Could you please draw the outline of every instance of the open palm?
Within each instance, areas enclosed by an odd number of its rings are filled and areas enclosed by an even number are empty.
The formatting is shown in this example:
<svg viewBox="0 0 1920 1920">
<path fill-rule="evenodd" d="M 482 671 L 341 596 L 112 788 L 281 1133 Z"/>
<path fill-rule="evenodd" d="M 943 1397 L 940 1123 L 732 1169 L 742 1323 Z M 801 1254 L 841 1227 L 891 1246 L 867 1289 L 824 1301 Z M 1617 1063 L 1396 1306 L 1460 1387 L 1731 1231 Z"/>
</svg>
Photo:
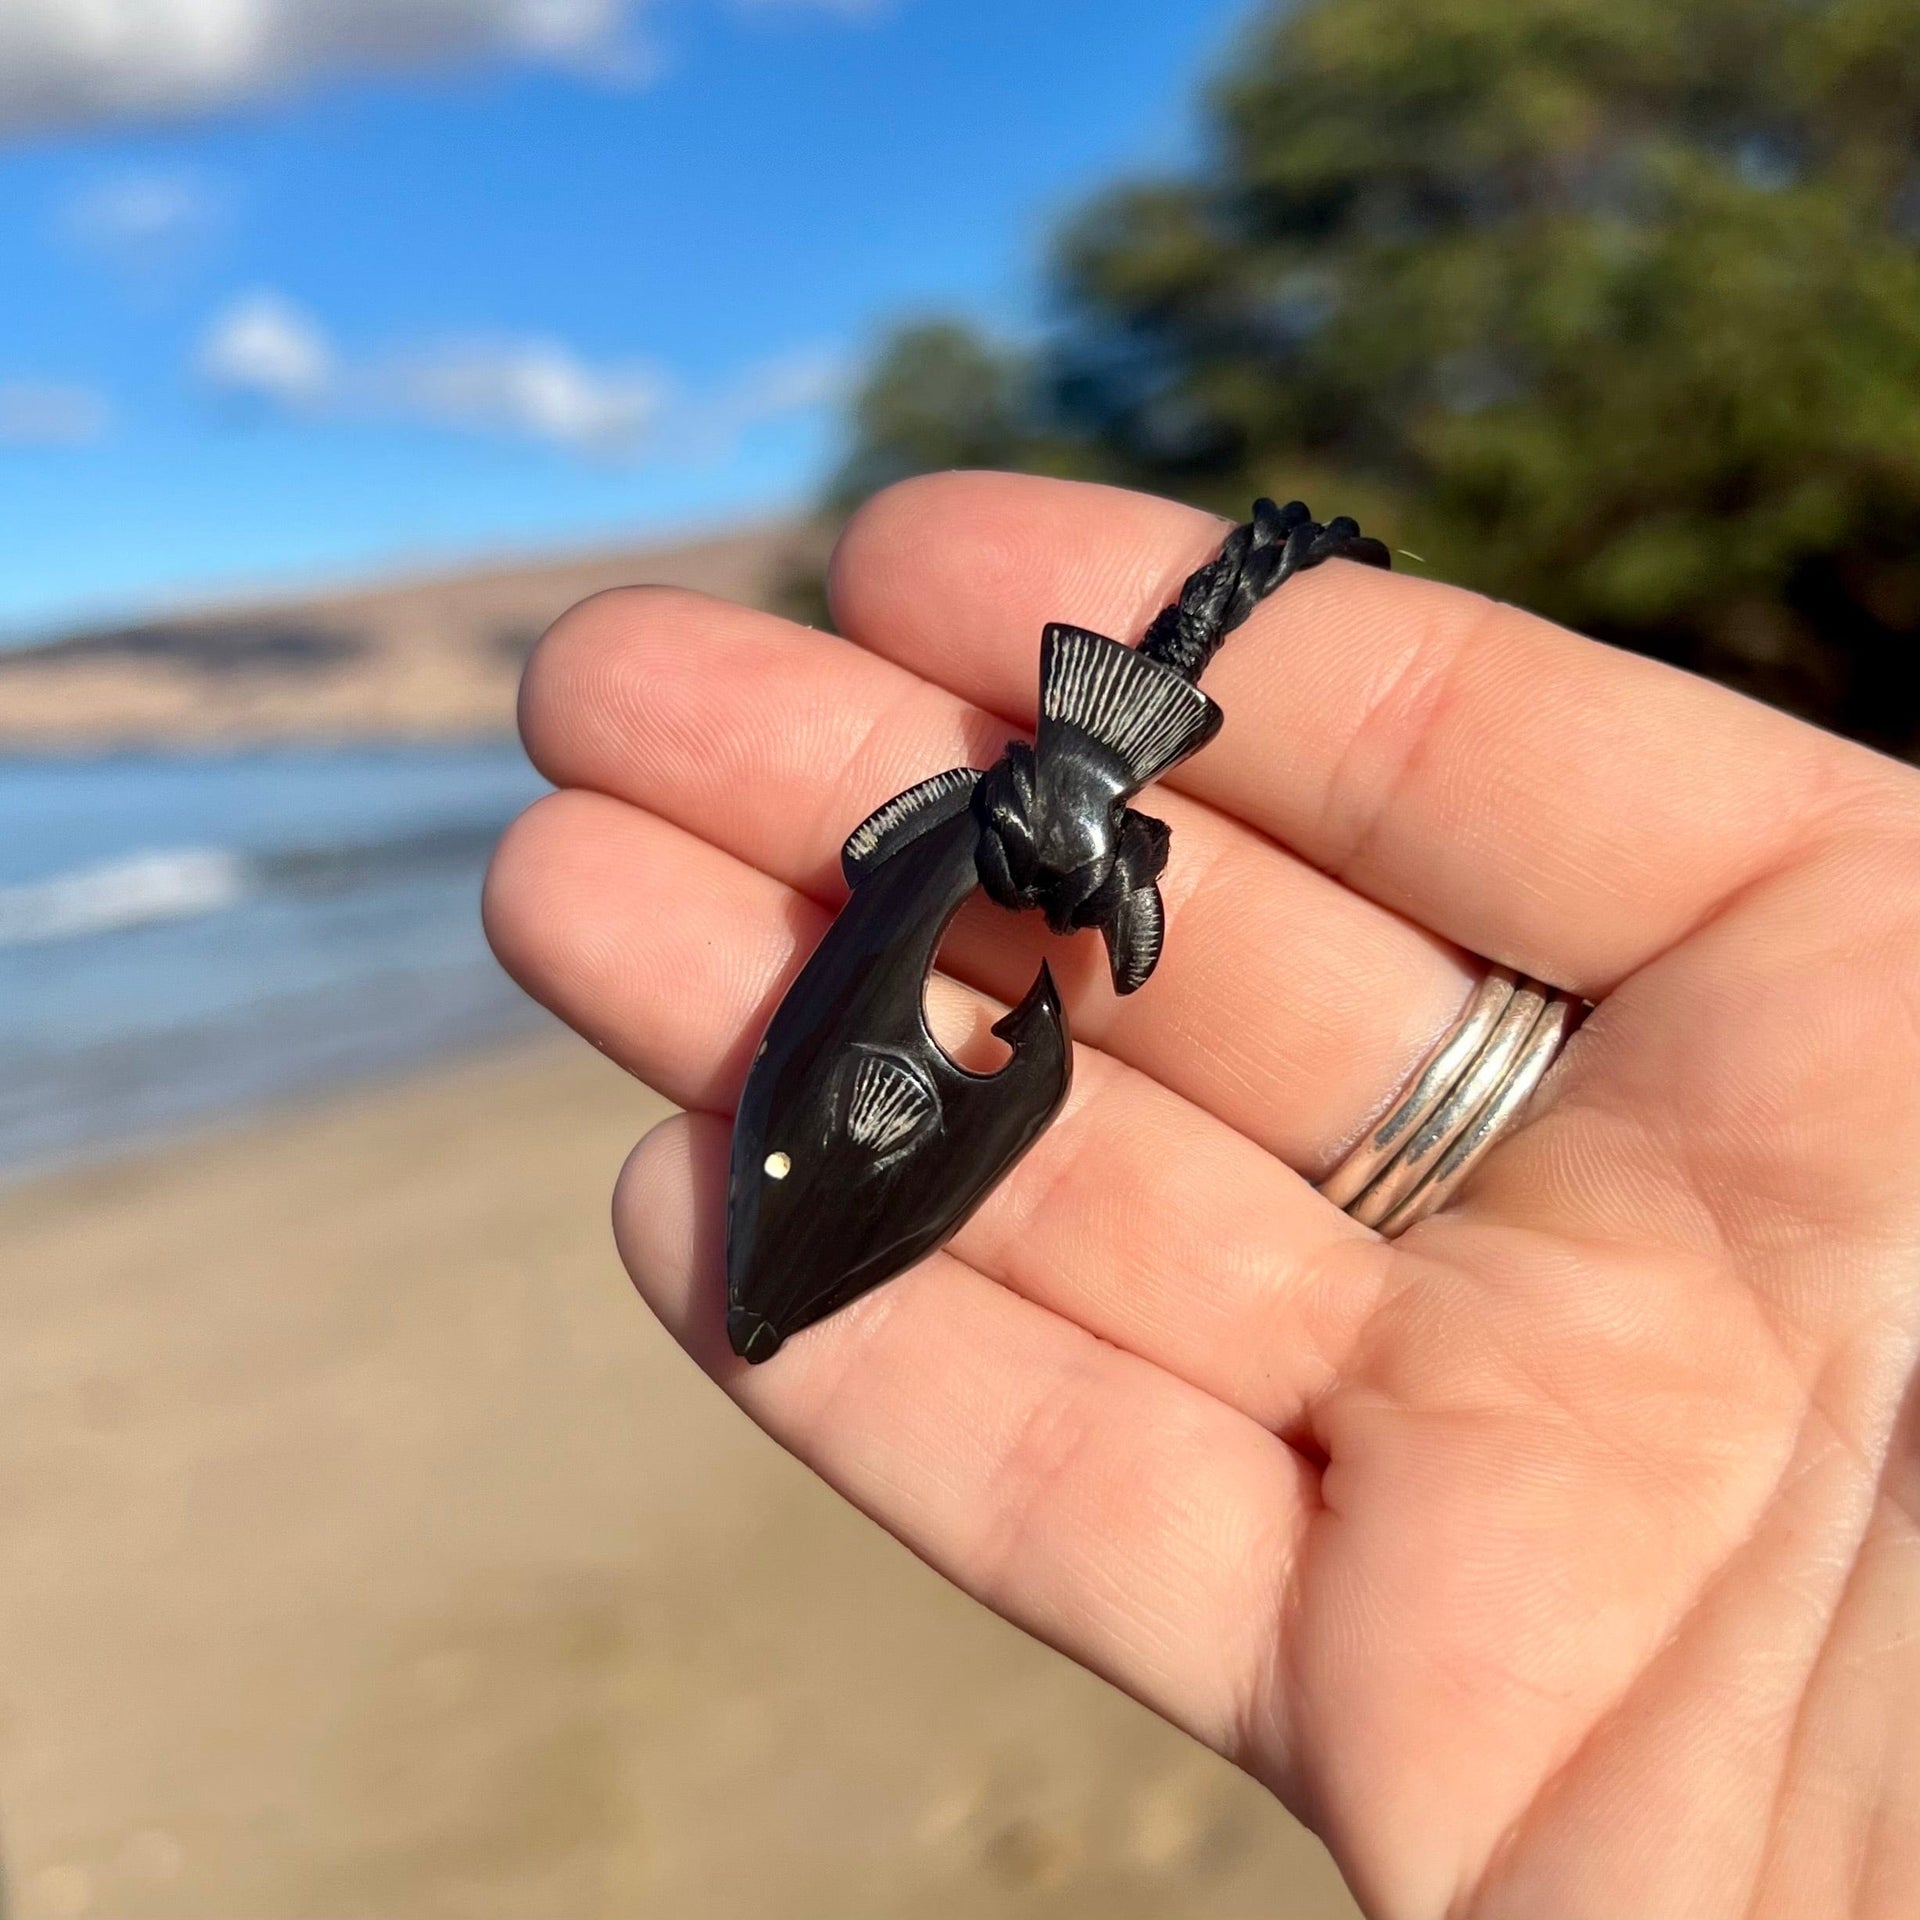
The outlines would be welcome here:
<svg viewBox="0 0 1920 1920">
<path fill-rule="evenodd" d="M 750 1415 L 938 1568 L 1263 1778 L 1325 1836 L 1369 1912 L 1561 1920 L 1920 1911 L 1920 1415 L 1910 1404 L 1920 1293 L 1920 776 L 1726 693 L 1450 588 L 1335 562 L 1290 584 L 1229 642 L 1207 679 L 1227 729 L 1152 802 L 1173 829 L 1166 959 L 1142 994 L 1115 1001 L 1097 940 L 1046 947 L 1040 926 L 977 902 L 957 922 L 941 963 L 984 1022 L 1053 954 L 1081 1045 L 1069 1109 L 951 1248 L 750 1370 L 727 1352 L 721 1290 L 727 1116 L 761 1027 L 840 901 L 839 842 L 870 807 L 942 767 L 989 764 L 1032 717 L 1040 627 L 1055 618 L 1132 638 L 1219 540 L 1220 524 L 1164 501 L 1062 482 L 957 474 L 898 487 L 863 510 L 834 562 L 839 640 L 724 603 L 661 589 L 602 596 L 564 619 L 534 657 L 522 710 L 531 753 L 560 789 L 514 827 L 489 883 L 489 927 L 504 961 L 540 1000 L 688 1110 L 637 1150 L 615 1202 L 621 1248 L 647 1301 Z M 1481 954 L 1598 1002 L 1532 1111 L 1448 1209 L 1389 1245 L 1311 1188 L 1386 1105 L 1470 992 Z"/>
</svg>

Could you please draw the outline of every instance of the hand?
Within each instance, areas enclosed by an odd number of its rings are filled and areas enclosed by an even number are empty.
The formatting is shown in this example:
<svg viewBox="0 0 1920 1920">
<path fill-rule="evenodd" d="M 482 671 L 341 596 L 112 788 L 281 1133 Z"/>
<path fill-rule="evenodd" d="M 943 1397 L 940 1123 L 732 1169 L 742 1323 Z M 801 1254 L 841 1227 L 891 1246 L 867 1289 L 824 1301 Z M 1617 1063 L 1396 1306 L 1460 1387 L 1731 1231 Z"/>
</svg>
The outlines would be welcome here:
<svg viewBox="0 0 1920 1920">
<path fill-rule="evenodd" d="M 1646 1920 L 1920 1912 L 1920 776 L 1723 691 L 1447 587 L 1336 562 L 1292 582 L 1227 644 L 1206 683 L 1228 716 L 1223 736 L 1152 797 L 1173 832 L 1166 960 L 1142 994 L 1116 1001 L 1093 937 L 1054 951 L 1081 1044 L 1070 1108 L 951 1248 L 749 1370 L 727 1352 L 721 1299 L 726 1118 L 762 1025 L 841 900 L 839 842 L 871 807 L 937 769 L 990 763 L 1032 718 L 1040 628 L 1058 618 L 1131 639 L 1220 539 L 1218 522 L 1152 498 L 1042 480 L 957 474 L 895 488 L 855 519 L 832 568 L 841 640 L 682 591 L 617 592 L 567 615 L 536 653 L 522 705 L 529 751 L 558 788 L 512 830 L 489 885 L 491 937 L 528 990 L 687 1111 L 636 1150 L 615 1201 L 618 1239 L 640 1290 L 677 1337 L 758 1422 L 947 1576 L 1252 1770 L 1323 1834 L 1368 1912 L 1393 1919 Z M 1312 1191 L 1460 1010 L 1481 954 L 1598 1002 L 1532 1111 L 1445 1211 L 1388 1245 Z M 955 925 L 942 964 L 983 1005 L 1020 996 L 1044 947 L 1039 926 L 976 901 Z"/>
</svg>

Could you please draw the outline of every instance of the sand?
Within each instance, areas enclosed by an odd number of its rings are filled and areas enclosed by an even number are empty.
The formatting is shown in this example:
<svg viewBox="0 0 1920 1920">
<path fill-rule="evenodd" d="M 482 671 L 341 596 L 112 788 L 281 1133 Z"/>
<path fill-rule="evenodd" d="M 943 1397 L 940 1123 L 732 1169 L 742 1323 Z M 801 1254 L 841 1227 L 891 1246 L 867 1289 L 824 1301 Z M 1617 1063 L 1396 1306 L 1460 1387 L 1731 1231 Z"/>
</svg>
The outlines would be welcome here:
<svg viewBox="0 0 1920 1920">
<path fill-rule="evenodd" d="M 662 1105 L 580 1045 L 552 1037 L 402 1084 L 267 1117 L 220 1137 L 0 1197 L 0 1511 L 0 1819 L 16 1916 L 44 1920 L 577 1920 L 659 1914 L 677 1920 L 926 1920 L 985 1916 L 1301 1920 L 1352 1914 L 1325 1855 L 1257 1788 L 1127 1701 L 954 1593 L 757 1435 L 661 1336 L 618 1272 L 604 1220 L 614 1170 Z"/>
</svg>

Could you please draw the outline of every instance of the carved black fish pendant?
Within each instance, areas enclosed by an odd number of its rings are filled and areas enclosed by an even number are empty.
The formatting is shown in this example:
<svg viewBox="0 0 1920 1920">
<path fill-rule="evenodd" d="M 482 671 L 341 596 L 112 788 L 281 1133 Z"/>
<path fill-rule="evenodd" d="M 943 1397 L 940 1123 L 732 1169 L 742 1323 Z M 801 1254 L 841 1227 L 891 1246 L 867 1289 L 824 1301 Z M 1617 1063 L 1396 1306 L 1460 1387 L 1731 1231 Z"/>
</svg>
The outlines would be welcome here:
<svg viewBox="0 0 1920 1920">
<path fill-rule="evenodd" d="M 1097 926 L 1105 937 L 1115 990 L 1134 992 L 1156 967 L 1165 930 L 1157 879 L 1168 859 L 1168 829 L 1125 803 L 1215 736 L 1222 712 L 1193 682 L 1220 635 L 1287 573 L 1343 547 L 1353 523 L 1311 524 L 1304 508 L 1263 507 L 1272 548 L 1253 586 L 1238 586 L 1245 610 L 1212 615 L 1214 630 L 1186 667 L 1085 630 L 1053 625 L 1042 638 L 1040 722 L 1034 746 L 1014 742 L 993 769 L 941 772 L 878 808 L 847 840 L 841 859 L 852 897 L 780 1004 L 757 1051 L 735 1118 L 728 1201 L 728 1336 L 735 1352 L 752 1363 L 769 1360 L 787 1338 L 934 1252 L 956 1232 L 1058 1114 L 1070 1088 L 1072 1049 L 1065 1009 L 1044 963 L 1024 1001 L 995 1027 L 1013 1055 L 996 1073 L 975 1074 L 954 1063 L 929 1030 L 923 996 L 943 932 L 976 884 L 1007 908 L 1039 908 L 1057 933 Z"/>
<path fill-rule="evenodd" d="M 954 1064 L 927 1028 L 923 992 L 945 924 L 976 885 L 977 828 L 967 807 L 977 774 L 944 775 L 900 798 L 899 832 L 856 878 L 851 900 L 777 1011 L 755 1062 L 736 1118 L 729 1198 L 729 1337 L 737 1354 L 763 1361 L 790 1335 L 940 1247 L 1043 1130 L 1067 1096 L 1071 1071 L 1071 1040 L 1050 971 L 1044 965 L 1024 1003 L 994 1028 L 1014 1052 L 1000 1072 L 979 1076 Z"/>
</svg>

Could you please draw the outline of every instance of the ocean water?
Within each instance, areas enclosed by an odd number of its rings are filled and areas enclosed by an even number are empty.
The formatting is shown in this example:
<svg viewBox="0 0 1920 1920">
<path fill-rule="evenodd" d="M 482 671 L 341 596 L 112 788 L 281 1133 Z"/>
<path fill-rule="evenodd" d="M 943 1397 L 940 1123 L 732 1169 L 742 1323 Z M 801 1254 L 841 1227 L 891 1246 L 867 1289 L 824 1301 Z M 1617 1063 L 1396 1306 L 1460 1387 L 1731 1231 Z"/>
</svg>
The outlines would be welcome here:
<svg viewBox="0 0 1920 1920">
<path fill-rule="evenodd" d="M 489 849 L 508 820 L 545 788 L 516 748 L 501 746 L 252 752 L 227 756 L 118 756 L 89 761 L 0 759 L 0 1179 L 170 1135 L 278 1096 L 387 1070 L 509 1032 L 541 1018 L 494 966 L 479 928 L 478 897 Z"/>
</svg>

